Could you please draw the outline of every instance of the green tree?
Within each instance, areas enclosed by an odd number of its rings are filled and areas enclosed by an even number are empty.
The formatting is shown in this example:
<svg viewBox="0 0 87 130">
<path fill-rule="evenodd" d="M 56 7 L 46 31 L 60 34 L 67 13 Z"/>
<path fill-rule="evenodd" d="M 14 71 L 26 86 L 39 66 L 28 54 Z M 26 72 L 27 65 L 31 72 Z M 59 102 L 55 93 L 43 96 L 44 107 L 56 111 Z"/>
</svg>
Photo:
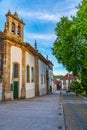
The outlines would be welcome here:
<svg viewBox="0 0 87 130">
<path fill-rule="evenodd" d="M 75 80 L 76 81 L 72 81 L 70 84 L 69 88 L 72 92 L 73 91 L 77 93 L 81 93 L 83 90 L 83 89 L 80 82 L 79 82 Z"/>
<path fill-rule="evenodd" d="M 71 72 L 75 75 L 80 75 L 81 77 L 81 82 L 83 86 L 87 93 L 87 90 L 87 58 L 87 0 L 83 0 L 78 6 L 78 10 L 76 16 L 71 17 L 71 19 L 70 19 L 67 17 L 62 17 L 60 21 L 57 23 L 55 31 L 57 37 L 55 41 L 52 49 L 53 51 L 53 56 L 54 54 L 58 61 L 58 62 L 63 64 L 69 72 Z"/>
</svg>

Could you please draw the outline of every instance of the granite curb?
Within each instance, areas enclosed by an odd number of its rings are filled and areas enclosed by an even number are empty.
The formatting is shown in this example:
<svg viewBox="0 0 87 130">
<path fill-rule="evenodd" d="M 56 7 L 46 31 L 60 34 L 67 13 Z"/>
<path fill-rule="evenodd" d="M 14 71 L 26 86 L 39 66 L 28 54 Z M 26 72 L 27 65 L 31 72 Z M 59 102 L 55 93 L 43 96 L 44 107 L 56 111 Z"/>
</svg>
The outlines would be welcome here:
<svg viewBox="0 0 87 130">
<path fill-rule="evenodd" d="M 87 97 L 85 97 L 81 95 L 79 95 L 79 97 L 87 101 Z"/>
</svg>

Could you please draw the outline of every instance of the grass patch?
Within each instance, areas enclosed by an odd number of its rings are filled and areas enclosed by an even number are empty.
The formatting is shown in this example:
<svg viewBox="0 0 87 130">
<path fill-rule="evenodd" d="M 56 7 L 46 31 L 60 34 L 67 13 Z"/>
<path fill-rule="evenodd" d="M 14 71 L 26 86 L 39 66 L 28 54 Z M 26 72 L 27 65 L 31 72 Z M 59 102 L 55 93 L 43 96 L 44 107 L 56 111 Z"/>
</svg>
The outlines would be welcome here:
<svg viewBox="0 0 87 130">
<path fill-rule="evenodd" d="M 87 93 L 86 95 L 85 91 L 79 94 L 82 94 L 80 95 L 87 97 Z"/>
</svg>

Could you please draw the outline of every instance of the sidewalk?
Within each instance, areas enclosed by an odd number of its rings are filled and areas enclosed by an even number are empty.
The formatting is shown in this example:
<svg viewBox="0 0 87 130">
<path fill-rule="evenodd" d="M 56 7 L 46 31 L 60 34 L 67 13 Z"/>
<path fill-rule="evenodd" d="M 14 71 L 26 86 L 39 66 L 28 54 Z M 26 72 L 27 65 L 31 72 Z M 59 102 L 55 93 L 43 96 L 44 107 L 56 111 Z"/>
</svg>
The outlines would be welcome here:
<svg viewBox="0 0 87 130">
<path fill-rule="evenodd" d="M 87 97 L 85 97 L 81 95 L 79 95 L 79 97 L 87 101 Z"/>
<path fill-rule="evenodd" d="M 61 97 L 57 91 L 56 93 L 42 96 L 33 98 L 28 100 L 13 101 L 13 102 L 0 103 L 0 130 L 65 130 L 65 126 L 64 117 L 63 109 L 61 101 Z"/>
<path fill-rule="evenodd" d="M 68 93 L 65 92 L 64 94 L 62 91 L 62 100 L 64 111 L 66 126 L 66 130 L 87 130 L 87 101 L 83 99 L 83 98 L 78 95 L 77 97 L 76 94 L 72 92 Z"/>
</svg>

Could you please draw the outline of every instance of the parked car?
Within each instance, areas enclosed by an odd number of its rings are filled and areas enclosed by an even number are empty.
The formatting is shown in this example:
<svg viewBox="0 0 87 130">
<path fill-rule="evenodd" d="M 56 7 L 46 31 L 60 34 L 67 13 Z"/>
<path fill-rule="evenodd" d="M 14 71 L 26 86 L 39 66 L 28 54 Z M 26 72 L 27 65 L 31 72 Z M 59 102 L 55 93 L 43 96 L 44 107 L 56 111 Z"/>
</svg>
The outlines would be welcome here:
<svg viewBox="0 0 87 130">
<path fill-rule="evenodd" d="M 72 92 L 70 90 L 66 90 L 66 93 Z"/>
</svg>

